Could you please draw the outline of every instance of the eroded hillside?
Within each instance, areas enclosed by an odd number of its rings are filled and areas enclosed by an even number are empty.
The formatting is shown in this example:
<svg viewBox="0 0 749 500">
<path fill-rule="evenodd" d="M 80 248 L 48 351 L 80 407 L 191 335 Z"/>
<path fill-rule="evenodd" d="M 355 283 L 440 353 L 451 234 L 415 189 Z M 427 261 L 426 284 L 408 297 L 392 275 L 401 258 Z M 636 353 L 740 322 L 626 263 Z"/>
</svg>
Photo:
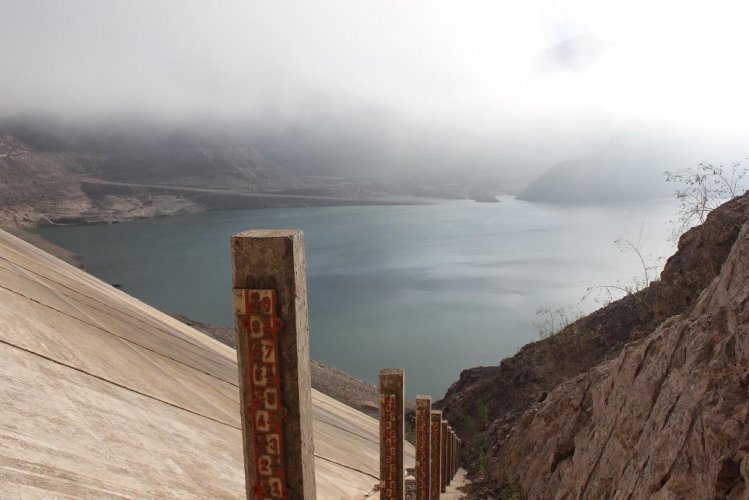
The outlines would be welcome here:
<svg viewBox="0 0 749 500">
<path fill-rule="evenodd" d="M 503 445 L 491 474 L 496 479 L 505 479 L 509 472 L 532 498 L 746 498 L 749 475 L 749 393 L 749 223 L 745 221 L 719 274 L 704 291 L 689 312 L 669 318 L 652 334 L 625 347 L 616 359 L 606 362 L 554 389 L 545 400 L 526 412 Z"/>
</svg>

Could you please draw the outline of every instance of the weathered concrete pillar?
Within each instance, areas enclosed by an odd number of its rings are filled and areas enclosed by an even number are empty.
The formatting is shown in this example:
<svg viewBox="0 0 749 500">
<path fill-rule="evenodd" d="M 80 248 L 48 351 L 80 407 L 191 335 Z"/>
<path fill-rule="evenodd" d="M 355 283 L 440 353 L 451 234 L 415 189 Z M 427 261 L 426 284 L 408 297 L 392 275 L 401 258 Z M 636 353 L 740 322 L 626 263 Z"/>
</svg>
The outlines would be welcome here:
<svg viewBox="0 0 749 500">
<path fill-rule="evenodd" d="M 430 471 L 431 457 L 430 453 L 431 445 L 430 435 L 431 421 L 431 396 L 417 395 L 416 400 L 416 496 L 417 500 L 429 500 L 430 494 Z"/>
<path fill-rule="evenodd" d="M 404 470 L 404 369 L 384 369 L 379 372 L 380 394 L 380 499 L 385 500 L 403 500 L 405 495 Z"/>
<path fill-rule="evenodd" d="M 456 436 L 453 430 L 452 434 L 451 453 L 451 461 L 452 473 L 451 477 L 455 478 L 454 477 L 456 472 L 455 462 L 456 450 L 455 446 L 456 444 Z"/>
<path fill-rule="evenodd" d="M 304 242 L 301 231 L 277 230 L 259 230 L 240 233 L 231 237 L 233 304 L 237 334 L 237 349 L 246 481 L 247 498 L 282 498 L 291 499 L 316 498 L 309 356 L 309 343 Z"/>
<path fill-rule="evenodd" d="M 441 492 L 445 493 L 448 482 L 448 475 L 449 473 L 447 461 L 448 456 L 447 454 L 448 438 L 449 440 L 448 431 L 448 424 L 446 420 L 442 420 L 441 423 Z"/>
<path fill-rule="evenodd" d="M 453 461 L 452 459 L 453 467 L 453 475 L 454 477 L 457 472 L 457 468 L 458 470 L 457 463 L 457 436 L 454 432 L 453 437 Z"/>
<path fill-rule="evenodd" d="M 457 467 L 456 463 L 457 459 L 457 437 L 454 431 L 453 430 L 453 435 L 452 452 L 451 457 L 452 455 L 452 460 L 451 460 L 453 472 L 453 478 L 457 472 Z"/>
<path fill-rule="evenodd" d="M 430 428 L 431 448 L 430 493 L 430 500 L 439 500 L 441 489 L 441 430 L 442 412 L 434 409 L 431 413 L 431 430 Z"/>
<path fill-rule="evenodd" d="M 447 466 L 447 485 L 450 484 L 453 477 L 452 462 L 452 454 L 453 434 L 452 427 L 448 424 L 447 431 L 448 438 L 447 443 L 447 460 L 446 458 Z"/>
</svg>

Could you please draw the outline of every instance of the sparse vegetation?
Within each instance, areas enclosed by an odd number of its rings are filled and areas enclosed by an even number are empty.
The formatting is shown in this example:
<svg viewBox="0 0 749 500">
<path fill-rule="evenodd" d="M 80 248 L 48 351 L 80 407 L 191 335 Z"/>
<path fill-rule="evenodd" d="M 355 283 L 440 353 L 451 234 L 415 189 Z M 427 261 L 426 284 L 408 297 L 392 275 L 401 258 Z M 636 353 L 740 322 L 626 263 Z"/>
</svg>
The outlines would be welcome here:
<svg viewBox="0 0 749 500">
<path fill-rule="evenodd" d="M 572 306 L 560 307 L 553 309 L 547 306 L 538 308 L 536 312 L 537 320 L 534 324 L 540 337 L 545 338 L 550 337 L 556 334 L 567 326 L 584 315 L 578 308 Z"/>
<path fill-rule="evenodd" d="M 644 224 L 642 224 L 637 239 L 633 240 L 628 237 L 620 237 L 614 242 L 618 250 L 624 254 L 634 255 L 639 262 L 639 273 L 628 280 L 620 279 L 612 283 L 592 285 L 587 288 L 583 300 L 591 298 L 597 303 L 601 302 L 605 305 L 628 295 L 633 295 L 649 286 L 651 282 L 657 279 L 663 258 L 645 253 L 642 246 Z"/>
<path fill-rule="evenodd" d="M 457 416 L 462 420 L 463 426 L 467 440 L 475 460 L 473 470 L 470 472 L 483 476 L 486 472 L 489 460 L 487 432 L 490 421 L 489 418 L 489 407 L 483 400 L 479 400 L 476 404 L 475 410 L 478 420 L 469 414 L 461 413 Z"/>
<path fill-rule="evenodd" d="M 688 229 L 696 225 L 703 223 L 708 213 L 724 202 L 737 196 L 744 190 L 743 180 L 749 170 L 739 162 L 734 163 L 729 167 L 704 162 L 693 168 L 664 172 L 667 182 L 671 182 L 677 185 L 675 193 L 678 204 L 677 219 L 671 221 L 674 225 L 670 239 L 675 240 Z"/>
</svg>

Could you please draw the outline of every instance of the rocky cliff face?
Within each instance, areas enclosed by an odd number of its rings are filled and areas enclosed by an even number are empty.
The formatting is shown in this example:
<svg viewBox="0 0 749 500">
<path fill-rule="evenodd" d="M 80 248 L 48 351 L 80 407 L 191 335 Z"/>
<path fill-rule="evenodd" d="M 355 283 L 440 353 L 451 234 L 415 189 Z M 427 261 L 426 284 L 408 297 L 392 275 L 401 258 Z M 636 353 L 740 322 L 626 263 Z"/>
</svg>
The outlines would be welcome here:
<svg viewBox="0 0 749 500">
<path fill-rule="evenodd" d="M 616 358 L 562 384 L 550 392 L 543 402 L 536 404 L 525 413 L 503 444 L 491 474 L 497 481 L 511 476 L 531 498 L 747 498 L 749 474 L 749 236 L 749 223 L 746 218 L 719 272 L 688 312 L 669 318 L 647 337 L 627 345 Z M 718 225 L 719 211 L 705 226 Z M 733 204 L 746 207 L 746 196 Z"/>
<path fill-rule="evenodd" d="M 438 405 L 444 407 L 461 432 L 460 422 L 463 415 L 471 415 L 477 420 L 478 401 L 483 401 L 489 412 L 489 455 L 497 461 L 491 473 L 495 480 L 502 480 L 506 472 L 512 477 L 521 477 L 524 472 L 515 454 L 524 438 L 527 444 L 549 440 L 551 435 L 565 434 L 566 440 L 555 439 L 554 450 L 537 450 L 545 458 L 549 452 L 549 474 L 557 474 L 561 463 L 575 456 L 574 429 L 568 429 L 566 434 L 552 425 L 545 436 L 528 432 L 531 424 L 528 419 L 542 408 L 548 408 L 546 418 L 556 414 L 555 406 L 548 406 L 558 387 L 567 387 L 571 384 L 584 393 L 576 384 L 580 377 L 595 377 L 602 362 L 617 359 L 639 342 L 649 341 L 678 315 L 687 316 L 695 310 L 698 299 L 718 276 L 736 244 L 739 232 L 749 219 L 749 193 L 716 209 L 702 226 L 692 229 L 682 236 L 677 253 L 668 260 L 660 279 L 641 292 L 611 304 L 569 326 L 555 336 L 528 345 L 496 367 L 482 367 L 465 370 Z M 571 415 L 564 413 L 569 425 L 577 429 L 587 421 L 585 415 Z M 545 496 L 552 490 L 540 492 L 528 488 L 529 492 Z M 555 402 L 564 407 L 563 396 Z M 535 469 L 527 478 L 541 471 Z M 537 459 L 534 454 L 526 459 Z M 523 453 L 532 453 L 527 447 Z M 538 480 L 545 484 L 548 478 Z"/>
</svg>

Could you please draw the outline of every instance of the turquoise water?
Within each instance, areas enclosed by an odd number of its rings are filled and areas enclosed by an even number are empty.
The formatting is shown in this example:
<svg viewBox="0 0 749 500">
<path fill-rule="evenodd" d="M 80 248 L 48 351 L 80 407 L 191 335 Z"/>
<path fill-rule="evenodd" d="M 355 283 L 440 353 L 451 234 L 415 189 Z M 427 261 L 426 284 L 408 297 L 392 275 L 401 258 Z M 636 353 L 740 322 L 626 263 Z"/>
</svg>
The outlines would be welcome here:
<svg viewBox="0 0 749 500">
<path fill-rule="evenodd" d="M 579 302 L 589 285 L 630 278 L 640 270 L 636 257 L 619 252 L 613 242 L 622 235 L 636 239 L 644 226 L 643 249 L 659 257 L 672 254 L 671 245 L 665 241 L 673 204 L 670 200 L 601 206 L 564 207 L 519 201 L 506 196 L 499 204 L 453 201 L 421 206 L 329 207 L 210 212 L 124 224 L 44 228 L 39 231 L 44 237 L 79 254 L 89 272 L 156 307 L 207 322 L 231 325 L 229 235 L 250 228 L 299 228 L 305 232 L 309 294 L 312 357 L 375 383 L 379 368 L 405 367 L 407 395 L 429 394 L 438 399 L 464 368 L 480 365 L 494 365 L 526 343 L 538 339 L 536 310 L 540 307 L 574 306 L 586 311 L 597 307 L 592 301 Z"/>
</svg>

